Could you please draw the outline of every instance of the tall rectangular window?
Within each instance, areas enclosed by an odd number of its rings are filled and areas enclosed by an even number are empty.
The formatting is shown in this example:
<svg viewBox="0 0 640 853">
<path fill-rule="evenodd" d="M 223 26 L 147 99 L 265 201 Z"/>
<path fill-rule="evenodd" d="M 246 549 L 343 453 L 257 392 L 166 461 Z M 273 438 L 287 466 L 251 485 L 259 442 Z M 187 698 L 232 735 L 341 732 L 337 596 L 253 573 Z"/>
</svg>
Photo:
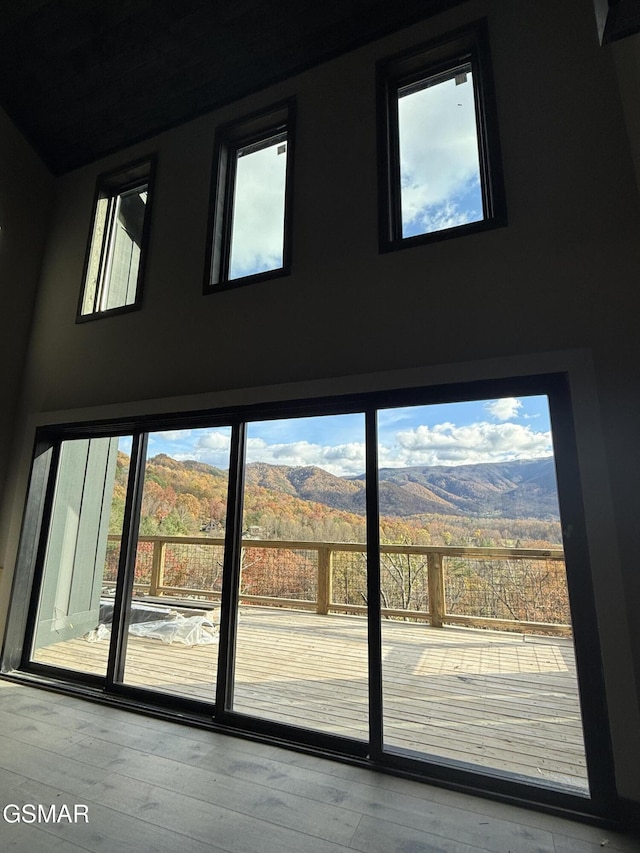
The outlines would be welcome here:
<svg viewBox="0 0 640 853">
<path fill-rule="evenodd" d="M 145 250 L 149 227 L 154 160 L 148 160 L 102 176 L 98 180 L 91 235 L 85 267 L 84 286 L 80 304 L 78 319 L 87 319 L 117 311 L 130 310 L 139 306 L 141 297 Z"/>
<path fill-rule="evenodd" d="M 216 137 L 212 194 L 212 213 L 205 292 L 285 274 L 289 271 L 290 259 L 290 212 L 293 103 L 288 102 L 245 120 L 219 128 Z"/>
<path fill-rule="evenodd" d="M 491 92 L 485 27 L 474 28 L 379 64 L 380 160 L 380 244 L 383 251 L 505 224 L 505 211 L 495 113 Z"/>
<path fill-rule="evenodd" d="M 484 218 L 472 67 L 469 62 L 457 67 L 398 88 L 398 132 L 400 180 L 401 227 L 403 238 L 434 232 L 472 222 L 480 221 Z"/>
</svg>

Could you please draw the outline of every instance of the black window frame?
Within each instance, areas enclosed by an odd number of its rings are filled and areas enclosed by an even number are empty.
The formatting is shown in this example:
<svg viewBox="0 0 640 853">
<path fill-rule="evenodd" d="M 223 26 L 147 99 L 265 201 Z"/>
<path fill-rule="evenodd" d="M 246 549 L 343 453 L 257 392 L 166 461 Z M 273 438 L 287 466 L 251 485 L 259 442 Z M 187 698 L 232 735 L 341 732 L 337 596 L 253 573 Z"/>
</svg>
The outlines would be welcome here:
<svg viewBox="0 0 640 853">
<path fill-rule="evenodd" d="M 296 103 L 292 97 L 253 114 L 219 126 L 215 134 L 209 210 L 209 219 L 203 294 L 235 289 L 245 285 L 289 275 L 291 271 L 291 261 L 293 189 L 293 169 Z M 285 179 L 282 265 L 276 268 L 230 279 L 229 275 L 237 153 L 241 149 L 268 144 L 279 137 L 285 137 L 287 146 L 287 157 Z"/>
<path fill-rule="evenodd" d="M 483 19 L 471 25 L 378 62 L 376 66 L 378 142 L 379 249 L 381 253 L 434 242 L 505 226 L 507 222 L 506 202 L 487 22 Z M 475 109 L 483 215 L 481 220 L 403 238 L 402 231 L 398 110 L 398 92 L 407 87 L 432 78 L 454 76 L 454 70 L 469 64 L 473 73 Z"/>
<path fill-rule="evenodd" d="M 80 323 L 139 310 L 142 304 L 143 288 L 148 252 L 157 165 L 157 154 L 152 154 L 117 169 L 100 174 L 97 179 L 84 264 L 81 289 L 77 309 L 76 322 Z M 90 268 L 99 202 L 106 199 L 111 201 L 119 196 L 142 186 L 146 187 L 147 196 L 143 223 L 134 302 L 105 309 L 97 307 L 101 293 L 99 281 L 94 296 L 94 309 L 83 314 L 83 306 L 89 281 Z M 105 253 L 109 251 L 106 233 L 102 240 L 101 256 L 97 273 L 98 279 L 102 278 Z"/>
</svg>

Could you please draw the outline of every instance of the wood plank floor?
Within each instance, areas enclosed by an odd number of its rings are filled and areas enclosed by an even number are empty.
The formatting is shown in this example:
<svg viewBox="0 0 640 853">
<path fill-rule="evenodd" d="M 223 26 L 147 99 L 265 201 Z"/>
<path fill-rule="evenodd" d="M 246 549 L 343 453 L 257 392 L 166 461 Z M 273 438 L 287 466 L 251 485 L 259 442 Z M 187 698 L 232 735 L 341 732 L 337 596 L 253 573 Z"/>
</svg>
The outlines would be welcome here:
<svg viewBox="0 0 640 853">
<path fill-rule="evenodd" d="M 0 679 L 0 850 L 16 853 L 313 853 L 573 853 L 596 853 L 605 849 L 617 853 L 638 853 L 640 841 L 632 836 L 470 796 L 283 749 L 139 715 Z M 86 806 L 88 822 L 33 824 L 9 822 L 23 804 Z"/>
<path fill-rule="evenodd" d="M 383 626 L 384 731 L 387 748 L 452 759 L 546 783 L 587 791 L 587 782 L 573 647 L 570 640 L 458 628 L 433 629 L 429 626 L 387 621 Z M 290 610 L 244 606 L 239 615 L 234 709 L 244 714 L 366 740 L 368 728 L 366 621 L 361 617 L 326 616 Z M 135 637 L 129 637 L 125 681 L 130 684 L 210 701 L 214 698 L 218 644 L 188 647 Z M 78 639 L 39 650 L 37 660 L 84 671 L 104 673 L 108 641 L 93 643 Z"/>
</svg>

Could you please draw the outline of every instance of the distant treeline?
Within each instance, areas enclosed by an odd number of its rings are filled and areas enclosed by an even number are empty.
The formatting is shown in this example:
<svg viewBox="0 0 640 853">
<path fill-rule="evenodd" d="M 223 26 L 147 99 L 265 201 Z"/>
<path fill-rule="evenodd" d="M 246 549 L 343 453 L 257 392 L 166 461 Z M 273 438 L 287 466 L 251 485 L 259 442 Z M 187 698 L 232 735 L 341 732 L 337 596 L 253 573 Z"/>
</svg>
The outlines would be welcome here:
<svg viewBox="0 0 640 853">
<path fill-rule="evenodd" d="M 527 462 L 426 469 L 388 469 L 383 475 L 392 478 L 381 482 L 381 533 L 383 541 L 415 544 L 544 547 L 561 545 L 561 534 L 551 459 Z M 247 466 L 243 526 L 246 534 L 254 538 L 323 541 L 365 542 L 364 481 L 337 477 L 319 468 L 290 468 L 257 463 Z M 179 462 L 161 453 L 147 462 L 140 527 L 141 535 L 194 535 L 223 536 L 226 519 L 227 472 L 194 461 Z M 118 533 L 122 525 L 129 458 L 119 453 L 111 519 L 111 532 Z M 429 505 L 431 511 L 413 512 L 408 510 Z M 477 514 L 486 506 L 486 515 Z"/>
</svg>

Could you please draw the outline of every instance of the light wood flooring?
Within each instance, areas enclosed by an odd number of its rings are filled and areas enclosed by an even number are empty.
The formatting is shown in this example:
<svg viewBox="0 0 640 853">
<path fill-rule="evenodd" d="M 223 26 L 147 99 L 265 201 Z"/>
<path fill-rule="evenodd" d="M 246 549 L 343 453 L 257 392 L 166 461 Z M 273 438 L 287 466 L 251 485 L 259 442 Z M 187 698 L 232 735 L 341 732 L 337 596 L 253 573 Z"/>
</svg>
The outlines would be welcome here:
<svg viewBox="0 0 640 853">
<path fill-rule="evenodd" d="M 570 639 L 537 637 L 460 628 L 433 628 L 423 625 L 386 621 L 383 625 L 384 730 L 386 747 L 451 759 L 586 792 L 587 782 L 573 647 Z M 368 731 L 366 622 L 362 617 L 328 616 L 273 608 L 243 607 L 239 616 L 234 709 L 252 716 L 366 740 Z M 157 640 L 129 637 L 125 683 L 210 701 L 214 700 L 217 644 L 188 647 L 177 643 L 168 645 Z M 104 673 L 109 641 L 93 643 L 78 639 L 39 650 L 37 660 L 83 671 Z"/>
<path fill-rule="evenodd" d="M 602 853 L 603 849 L 618 853 L 638 853 L 638 840 L 624 834 L 486 800 L 267 745 L 150 718 L 0 679 L 0 805 L 87 805 L 88 823 L 31 824 L 6 822 L 0 810 L 0 850 L 21 853 L 335 853 Z"/>
</svg>

